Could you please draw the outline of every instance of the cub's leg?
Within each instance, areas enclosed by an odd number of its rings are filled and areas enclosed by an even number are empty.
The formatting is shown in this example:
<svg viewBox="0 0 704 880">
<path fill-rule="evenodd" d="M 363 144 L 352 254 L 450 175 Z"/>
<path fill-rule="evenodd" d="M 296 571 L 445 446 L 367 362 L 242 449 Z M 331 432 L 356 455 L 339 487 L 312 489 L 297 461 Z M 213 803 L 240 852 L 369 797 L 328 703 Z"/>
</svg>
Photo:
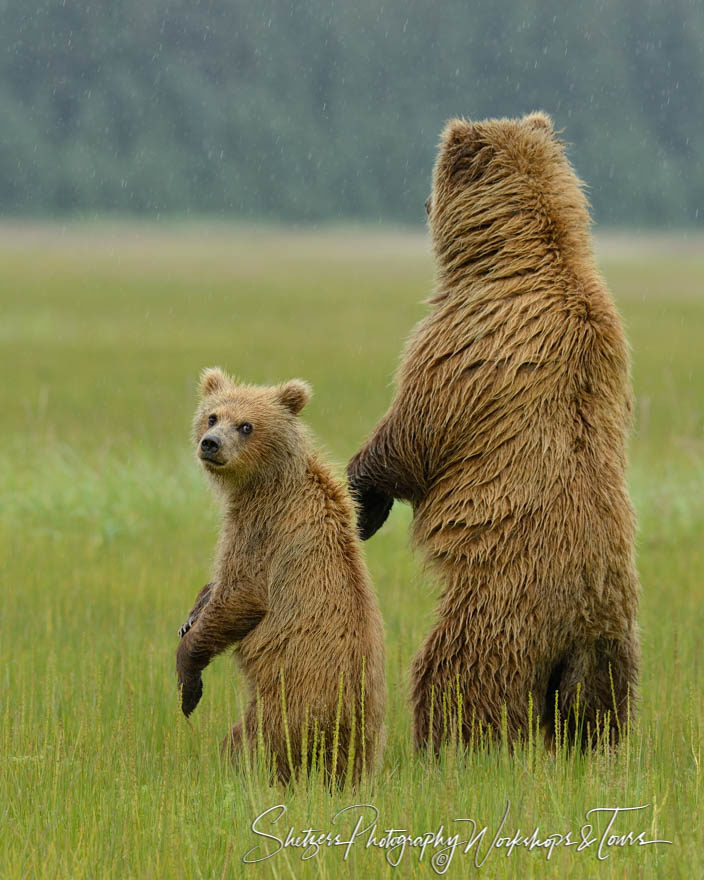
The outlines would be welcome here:
<svg viewBox="0 0 704 880">
<path fill-rule="evenodd" d="M 231 729 L 223 741 L 221 748 L 221 754 L 234 759 L 240 755 L 244 743 L 243 730 L 243 721 L 238 721 Z"/>
<path fill-rule="evenodd" d="M 196 708 L 202 694 L 201 672 L 208 665 L 212 658 L 234 643 L 241 640 L 257 626 L 266 613 L 265 587 L 255 582 L 241 581 L 234 586 L 220 585 L 211 591 L 210 599 L 203 607 L 196 621 L 179 642 L 177 653 L 178 682 L 181 689 L 183 713 L 187 716 Z"/>
<path fill-rule="evenodd" d="M 221 755 L 233 761 L 238 766 L 245 765 L 248 760 L 255 761 L 258 757 L 263 757 L 265 761 L 271 759 L 270 745 L 267 740 L 266 731 L 264 731 L 264 741 L 265 755 L 261 756 L 258 738 L 258 727 L 256 702 L 247 707 L 244 717 L 234 725 L 224 739 L 221 748 Z"/>
<path fill-rule="evenodd" d="M 204 586 L 197 596 L 193 607 L 185 623 L 179 628 L 178 633 L 180 639 L 191 629 L 203 608 L 210 599 L 211 590 L 215 583 L 210 582 Z"/>
</svg>

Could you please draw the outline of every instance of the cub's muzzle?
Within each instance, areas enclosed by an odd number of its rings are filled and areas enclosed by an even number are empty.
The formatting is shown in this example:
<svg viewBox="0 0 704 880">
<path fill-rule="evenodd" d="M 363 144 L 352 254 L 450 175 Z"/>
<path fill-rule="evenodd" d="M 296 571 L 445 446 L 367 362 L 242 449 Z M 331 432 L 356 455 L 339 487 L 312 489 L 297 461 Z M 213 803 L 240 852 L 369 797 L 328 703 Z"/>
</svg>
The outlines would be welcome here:
<svg viewBox="0 0 704 880">
<path fill-rule="evenodd" d="M 218 465 L 223 464 L 216 457 L 222 445 L 221 441 L 215 434 L 206 434 L 201 440 L 199 447 L 199 452 L 200 458 Z"/>
</svg>

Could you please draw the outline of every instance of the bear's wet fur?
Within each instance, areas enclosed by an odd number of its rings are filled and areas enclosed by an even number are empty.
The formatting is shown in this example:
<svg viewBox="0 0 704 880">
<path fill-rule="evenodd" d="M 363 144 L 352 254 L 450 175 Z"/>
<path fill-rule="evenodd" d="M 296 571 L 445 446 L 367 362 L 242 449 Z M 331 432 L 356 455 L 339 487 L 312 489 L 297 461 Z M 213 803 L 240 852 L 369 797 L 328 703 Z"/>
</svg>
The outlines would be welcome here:
<svg viewBox="0 0 704 880">
<path fill-rule="evenodd" d="M 537 112 L 521 119 L 452 120 L 444 130 L 427 207 L 438 277 L 429 313 L 411 334 L 398 372 L 396 395 L 387 413 L 348 467 L 350 486 L 359 503 L 359 531 L 367 539 L 382 524 L 395 498 L 413 504 L 413 538 L 439 579 L 441 590 L 437 621 L 412 665 L 412 697 L 416 745 L 438 748 L 445 733 L 460 721 L 462 739 L 470 742 L 480 729 L 526 738 L 529 721 L 529 696 L 553 738 L 556 703 L 569 735 L 588 745 L 599 728 L 616 742 L 634 705 L 639 663 L 639 640 L 636 619 L 639 591 L 634 559 L 634 517 L 626 482 L 626 446 L 631 413 L 629 353 L 620 318 L 593 258 L 588 204 L 549 117 Z"/>
<path fill-rule="evenodd" d="M 297 379 L 273 388 L 237 384 L 217 368 L 202 373 L 201 398 L 194 420 L 194 440 L 199 458 L 224 503 L 224 516 L 212 582 L 199 593 L 178 647 L 177 664 L 184 712 L 190 715 L 201 696 L 201 672 L 214 656 L 236 643 L 235 655 L 249 685 L 249 702 L 242 721 L 234 726 L 224 748 L 239 755 L 245 742 L 251 750 L 263 741 L 282 783 L 313 762 L 332 780 L 359 779 L 364 767 L 370 770 L 377 759 L 384 739 L 385 682 L 382 621 L 355 528 L 355 510 L 346 488 L 335 479 L 326 463 L 313 448 L 298 414 L 311 395 L 309 385 Z"/>
</svg>

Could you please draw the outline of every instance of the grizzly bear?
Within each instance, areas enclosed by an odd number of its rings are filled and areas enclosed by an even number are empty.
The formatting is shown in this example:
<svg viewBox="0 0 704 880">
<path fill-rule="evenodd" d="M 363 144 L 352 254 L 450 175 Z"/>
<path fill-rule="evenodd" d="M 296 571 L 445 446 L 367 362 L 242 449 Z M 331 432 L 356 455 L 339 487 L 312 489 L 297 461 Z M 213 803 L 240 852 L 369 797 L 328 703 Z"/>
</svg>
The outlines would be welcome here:
<svg viewBox="0 0 704 880">
<path fill-rule="evenodd" d="M 395 498 L 410 502 L 413 509 L 412 535 L 436 574 L 442 589 L 437 622 L 412 664 L 412 696 L 416 745 L 437 748 L 449 729 L 469 742 L 480 727 L 494 736 L 505 730 L 511 742 L 528 733 L 530 701 L 545 723 L 546 740 L 567 733 L 584 747 L 599 734 L 617 740 L 633 704 L 639 661 L 639 641 L 636 622 L 639 588 L 634 562 L 634 517 L 625 479 L 627 435 L 631 410 L 628 345 L 614 303 L 595 266 L 590 237 L 588 205 L 548 116 L 536 113 L 521 119 L 452 120 L 444 130 L 427 207 L 436 265 L 436 288 L 429 313 L 411 334 L 397 377 L 397 391 L 390 409 L 348 466 L 350 487 L 359 504 L 358 528 L 366 540 L 382 525 Z M 563 719 L 557 732 L 551 719 Z"/>
<path fill-rule="evenodd" d="M 259 387 L 237 384 L 217 368 L 202 374 L 200 402 L 195 415 L 193 433 L 198 457 L 224 504 L 224 516 L 212 582 L 201 591 L 182 633 L 176 657 L 183 712 L 189 716 L 202 694 L 201 673 L 213 657 L 232 645 L 248 683 L 250 700 L 242 721 L 234 726 L 223 748 L 236 754 L 263 741 L 283 783 L 302 767 L 315 765 L 330 779 L 343 783 L 348 774 L 355 780 L 376 761 L 383 742 L 385 698 L 383 625 L 355 529 L 355 511 L 350 497 L 312 447 L 298 415 L 310 396 L 310 386 L 297 379 L 277 387 Z"/>
</svg>

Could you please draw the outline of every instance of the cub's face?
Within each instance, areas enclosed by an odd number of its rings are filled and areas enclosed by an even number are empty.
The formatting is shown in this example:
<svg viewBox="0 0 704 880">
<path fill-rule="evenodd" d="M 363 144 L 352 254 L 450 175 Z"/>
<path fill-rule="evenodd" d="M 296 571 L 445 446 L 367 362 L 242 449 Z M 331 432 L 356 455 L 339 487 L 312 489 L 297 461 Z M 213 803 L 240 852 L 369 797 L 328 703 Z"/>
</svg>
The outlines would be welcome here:
<svg viewBox="0 0 704 880">
<path fill-rule="evenodd" d="M 297 415 L 311 396 L 310 386 L 298 379 L 280 386 L 266 387 L 239 385 L 218 369 L 208 369 L 201 376 L 201 399 L 194 420 L 194 438 L 197 456 L 208 473 L 227 479 L 241 479 L 282 464 L 296 450 L 299 434 Z"/>
</svg>

